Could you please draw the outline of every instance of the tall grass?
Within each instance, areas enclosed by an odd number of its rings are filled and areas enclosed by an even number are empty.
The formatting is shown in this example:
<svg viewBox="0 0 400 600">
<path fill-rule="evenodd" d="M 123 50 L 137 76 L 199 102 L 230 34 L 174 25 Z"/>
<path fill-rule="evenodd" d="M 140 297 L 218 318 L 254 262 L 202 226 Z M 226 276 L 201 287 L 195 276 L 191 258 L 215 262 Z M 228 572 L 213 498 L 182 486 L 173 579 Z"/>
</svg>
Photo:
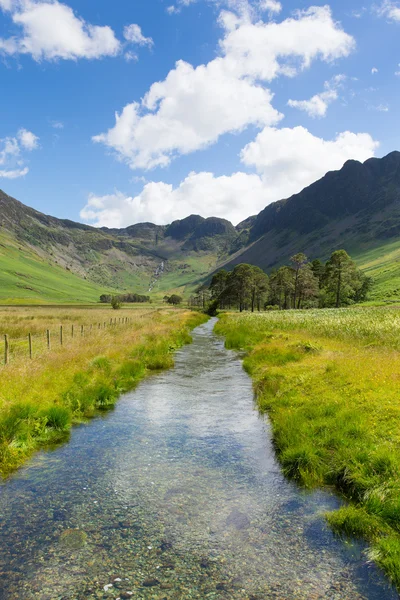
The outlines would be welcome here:
<svg viewBox="0 0 400 600">
<path fill-rule="evenodd" d="M 216 331 L 226 336 L 227 346 L 247 350 L 243 365 L 252 376 L 260 410 L 268 412 L 271 418 L 275 448 L 285 474 L 302 485 L 310 488 L 323 485 L 334 486 L 339 493 L 349 500 L 349 504 L 326 516 L 335 532 L 367 539 L 371 544 L 371 555 L 400 589 L 400 399 L 399 394 L 400 372 L 400 316 L 395 308 L 364 308 L 341 310 L 292 311 L 254 315 L 224 314 L 216 327 Z"/>
<path fill-rule="evenodd" d="M 39 353 L 31 360 L 25 357 L 16 357 L 9 365 L 0 367 L 0 474 L 5 476 L 20 465 L 39 447 L 67 439 L 72 424 L 94 416 L 98 411 L 111 409 L 121 393 L 133 388 L 148 372 L 173 366 L 173 354 L 175 349 L 190 341 L 189 330 L 206 319 L 203 315 L 183 310 L 168 309 L 152 310 L 135 310 L 134 322 L 125 327 L 115 327 L 101 330 L 94 328 L 89 336 L 65 338 L 63 346 L 53 346 L 52 351 Z M 3 311 L 0 311 L 0 325 L 8 331 L 26 333 L 36 326 L 38 331 L 41 327 L 48 328 L 51 323 L 69 320 L 88 323 L 88 319 L 101 316 L 88 309 L 72 309 L 59 312 L 54 308 L 40 310 L 30 309 L 34 318 L 30 320 L 26 309 L 7 311 L 7 323 L 1 321 Z M 106 311 L 100 309 L 103 319 Z"/>
</svg>

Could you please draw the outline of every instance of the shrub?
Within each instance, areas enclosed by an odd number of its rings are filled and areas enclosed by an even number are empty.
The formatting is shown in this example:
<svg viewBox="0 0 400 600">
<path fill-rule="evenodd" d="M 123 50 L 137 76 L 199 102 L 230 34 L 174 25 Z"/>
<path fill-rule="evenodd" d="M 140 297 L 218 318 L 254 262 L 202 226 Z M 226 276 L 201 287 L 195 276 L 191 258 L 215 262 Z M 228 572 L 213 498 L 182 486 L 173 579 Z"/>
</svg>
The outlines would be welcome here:
<svg viewBox="0 0 400 600">
<path fill-rule="evenodd" d="M 59 406 L 53 406 L 44 411 L 43 411 L 42 415 L 46 418 L 47 423 L 47 427 L 60 431 L 68 430 L 71 420 L 70 411 L 66 408 Z"/>
</svg>

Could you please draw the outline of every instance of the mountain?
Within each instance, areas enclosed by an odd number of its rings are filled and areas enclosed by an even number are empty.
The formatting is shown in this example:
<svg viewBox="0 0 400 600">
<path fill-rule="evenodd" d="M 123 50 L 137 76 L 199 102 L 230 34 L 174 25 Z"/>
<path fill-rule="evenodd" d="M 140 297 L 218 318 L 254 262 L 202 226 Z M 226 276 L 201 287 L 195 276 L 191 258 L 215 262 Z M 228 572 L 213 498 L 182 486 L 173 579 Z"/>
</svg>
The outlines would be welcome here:
<svg viewBox="0 0 400 600">
<path fill-rule="evenodd" d="M 270 204 L 256 217 L 250 219 L 248 244 L 225 262 L 224 268 L 230 269 L 236 264 L 243 262 L 255 264 L 268 271 L 287 262 L 294 253 L 302 250 L 311 258 L 325 259 L 336 249 L 345 248 L 378 283 L 392 281 L 385 294 L 387 298 L 400 297 L 400 271 L 396 266 L 400 258 L 400 152 L 393 152 L 382 159 L 372 158 L 363 163 L 353 160 L 346 162 L 341 170 L 328 173 L 321 179 L 290 198 Z"/>
<path fill-rule="evenodd" d="M 340 170 L 328 173 L 321 179 L 290 198 L 270 204 L 259 214 L 248 218 L 235 227 L 225 219 L 192 215 L 164 226 L 147 223 L 135 224 L 123 229 L 96 228 L 45 215 L 0 192 L 0 301 L 15 299 L 30 301 L 95 301 L 101 293 L 120 291 L 152 292 L 161 295 L 168 291 L 190 292 L 209 278 L 211 273 L 222 266 L 229 269 L 241 262 L 256 264 L 267 271 L 286 263 L 295 252 L 303 251 L 311 258 L 326 259 L 334 249 L 345 248 L 377 282 L 375 299 L 394 300 L 400 296 L 400 165 L 400 152 L 393 152 L 382 159 L 371 158 L 364 163 L 349 160 Z"/>
<path fill-rule="evenodd" d="M 230 222 L 223 219 L 209 218 L 193 215 L 166 226 L 158 226 L 151 223 L 136 224 L 124 229 L 95 228 L 82 224 L 45 215 L 0 192 L 0 302 L 16 299 L 31 301 L 96 301 L 101 293 L 131 291 L 142 293 L 152 290 L 159 292 L 178 289 L 183 292 L 187 286 L 195 287 L 196 282 L 200 282 L 224 259 L 228 257 L 233 242 L 239 238 L 239 234 Z"/>
</svg>

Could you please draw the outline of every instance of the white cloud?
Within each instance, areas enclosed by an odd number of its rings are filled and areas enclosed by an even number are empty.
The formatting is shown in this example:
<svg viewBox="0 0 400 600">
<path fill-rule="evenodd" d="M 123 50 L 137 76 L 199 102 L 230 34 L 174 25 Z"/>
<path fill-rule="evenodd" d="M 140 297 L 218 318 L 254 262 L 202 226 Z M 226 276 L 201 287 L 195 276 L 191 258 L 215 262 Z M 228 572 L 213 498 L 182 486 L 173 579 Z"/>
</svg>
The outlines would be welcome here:
<svg viewBox="0 0 400 600">
<path fill-rule="evenodd" d="M 0 178 L 13 179 L 14 179 L 25 176 L 29 171 L 30 170 L 26 167 L 22 169 L 8 170 L 1 170 L 0 168 Z"/>
<path fill-rule="evenodd" d="M 177 154 L 185 154 L 204 148 L 216 142 L 221 135 L 241 131 L 251 124 L 260 127 L 275 125 L 283 117 L 272 105 L 273 93 L 263 85 L 281 75 L 291 76 L 308 67 L 314 60 L 319 59 L 329 62 L 348 55 L 354 47 L 354 40 L 334 21 L 329 6 L 312 8 L 280 23 L 251 22 L 247 17 L 240 17 L 224 10 L 219 20 L 226 30 L 220 45 L 221 55 L 207 64 L 195 67 L 183 61 L 178 61 L 175 68 L 167 76 L 165 80 L 153 84 L 143 100 L 126 105 L 121 112 L 116 114 L 116 124 L 106 132 L 94 137 L 93 141 L 102 143 L 117 152 L 118 156 L 132 167 L 148 169 L 157 166 L 166 166 Z"/>
<path fill-rule="evenodd" d="M 25 151 L 29 152 L 38 148 L 39 146 L 39 138 L 31 132 L 23 128 L 21 128 L 15 136 L 0 139 L 0 178 L 5 178 L 14 179 L 26 175 L 29 170 L 24 164 L 24 160 L 22 154 Z"/>
<path fill-rule="evenodd" d="M 207 66 L 202 66 L 195 69 L 189 64 L 180 60 L 164 82 L 154 84 L 141 105 L 134 103 L 125 106 L 121 114 L 116 114 L 116 125 L 106 133 L 94 137 L 94 141 L 103 143 L 115 150 L 134 168 L 148 169 L 157 166 L 166 166 L 175 154 L 186 154 L 204 148 L 218 140 L 223 133 L 240 131 L 252 123 L 257 125 L 276 124 L 282 116 L 271 106 L 272 95 L 269 91 L 245 79 L 235 77 L 223 69 L 220 60 L 215 60 Z M 143 115 L 143 106 L 149 109 Z"/>
<path fill-rule="evenodd" d="M 375 67 L 374 66 L 371 70 L 371 74 L 373 74 L 373 75 L 378 73 L 379 72 L 377 68 Z"/>
<path fill-rule="evenodd" d="M 289 100 L 288 103 L 289 106 L 303 111 L 313 118 L 326 116 L 328 106 L 339 98 L 338 90 L 342 85 L 346 78 L 344 75 L 339 75 L 324 83 L 325 91 L 319 94 L 317 94 L 308 100 L 301 101 L 295 100 Z"/>
<path fill-rule="evenodd" d="M 282 3 L 277 0 L 260 0 L 260 10 L 268 12 L 269 14 L 274 15 L 279 14 L 282 10 Z"/>
<path fill-rule="evenodd" d="M 400 6 L 398 2 L 393 2 L 389 0 L 385 0 L 380 6 L 376 8 L 377 12 L 379 16 L 388 18 L 388 19 L 396 22 L 400 22 Z"/>
<path fill-rule="evenodd" d="M 231 219 L 235 222 L 239 222 L 243 217 L 258 211 L 263 204 L 265 191 L 261 178 L 255 174 L 251 175 L 239 172 L 229 176 L 215 177 L 211 172 L 190 173 L 186 179 L 177 187 L 161 182 L 152 182 L 145 185 L 142 192 L 137 197 L 128 197 L 118 191 L 113 194 L 100 197 L 93 195 L 89 197 L 88 202 L 80 214 L 81 218 L 97 226 L 124 227 L 136 222 L 149 221 L 159 224 L 166 224 L 194 213 L 199 213 L 206 217 L 211 216 L 217 216 Z"/>
<path fill-rule="evenodd" d="M 13 23 L 21 28 L 21 35 L 5 39 L 0 39 L 0 52 L 7 54 L 30 54 L 36 61 L 47 60 L 66 59 L 76 60 L 81 58 L 94 59 L 106 56 L 115 56 L 121 51 L 121 44 L 117 39 L 112 29 L 107 26 L 96 26 L 88 23 L 76 15 L 70 7 L 55 0 L 46 1 L 26 0 L 0 0 L 0 7 L 11 12 L 11 16 Z"/>
<path fill-rule="evenodd" d="M 51 121 L 51 126 L 55 129 L 64 129 L 64 123 L 60 121 Z"/>
<path fill-rule="evenodd" d="M 23 128 L 18 131 L 18 138 L 21 145 L 25 149 L 30 151 L 38 148 L 38 143 L 39 139 L 36 135 L 29 131 Z"/>
<path fill-rule="evenodd" d="M 266 128 L 258 134 L 255 140 L 246 146 L 241 153 L 242 162 L 248 166 L 255 167 L 262 177 L 266 188 L 267 197 L 269 201 L 287 197 L 299 191 L 321 177 L 328 171 L 338 169 L 349 159 L 363 161 L 374 155 L 378 144 L 369 134 L 361 133 L 344 132 L 339 134 L 332 140 L 325 140 L 315 136 L 305 128 L 300 126 L 292 129 L 288 128 L 279 129 L 273 128 Z"/>
<path fill-rule="evenodd" d="M 386 104 L 380 103 L 382 104 L 380 104 L 376 106 L 372 106 L 371 108 L 379 112 L 389 112 L 389 106 Z"/>
<path fill-rule="evenodd" d="M 256 214 L 268 204 L 298 192 L 324 175 L 327 171 L 341 168 L 347 159 L 365 160 L 373 155 L 378 145 L 368 134 L 341 133 L 332 140 L 325 140 L 313 135 L 303 127 L 280 129 L 266 127 L 254 141 L 243 149 L 241 156 L 243 163 L 258 170 L 258 175 L 239 172 L 229 176 L 216 177 L 210 172 L 192 173 L 177 187 L 161 182 L 150 182 L 145 185 L 141 193 L 134 197 L 128 197 L 120 192 L 105 196 L 90 196 L 87 204 L 81 212 L 81 218 L 97 226 L 124 227 L 137 222 L 148 221 L 165 224 L 194 213 L 204 216 L 220 216 L 230 220 L 235 224 L 252 214 Z"/>
<path fill-rule="evenodd" d="M 142 46 L 146 46 L 146 45 L 150 47 L 154 45 L 153 39 L 149 37 L 145 37 L 143 34 L 140 26 L 136 24 L 133 24 L 125 26 L 124 31 L 124 37 L 128 42 Z"/>
<path fill-rule="evenodd" d="M 127 51 L 124 55 L 125 60 L 128 62 L 137 62 L 139 58 L 137 54 L 131 51 Z"/>
</svg>

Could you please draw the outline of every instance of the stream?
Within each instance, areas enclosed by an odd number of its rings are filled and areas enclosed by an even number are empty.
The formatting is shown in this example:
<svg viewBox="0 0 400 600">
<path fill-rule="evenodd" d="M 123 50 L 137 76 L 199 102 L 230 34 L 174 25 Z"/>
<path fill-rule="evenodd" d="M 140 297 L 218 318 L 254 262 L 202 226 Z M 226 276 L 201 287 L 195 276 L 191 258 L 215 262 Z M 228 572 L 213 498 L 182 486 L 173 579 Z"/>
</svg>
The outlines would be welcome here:
<svg viewBox="0 0 400 600">
<path fill-rule="evenodd" d="M 269 422 L 255 408 L 251 380 L 242 368 L 239 355 L 225 349 L 223 341 L 212 332 L 215 318 L 193 331 L 193 344 L 177 351 L 175 368 L 147 378 L 136 389 L 120 398 L 115 410 L 73 429 L 70 442 L 52 451 L 39 452 L 25 467 L 0 485 L 0 600 L 134 599 L 189 599 L 288 600 L 303 599 L 390 600 L 399 598 L 376 567 L 367 561 L 364 546 L 335 538 L 324 523 L 323 513 L 340 506 L 340 499 L 326 491 L 304 492 L 283 477 L 272 448 Z"/>
</svg>

